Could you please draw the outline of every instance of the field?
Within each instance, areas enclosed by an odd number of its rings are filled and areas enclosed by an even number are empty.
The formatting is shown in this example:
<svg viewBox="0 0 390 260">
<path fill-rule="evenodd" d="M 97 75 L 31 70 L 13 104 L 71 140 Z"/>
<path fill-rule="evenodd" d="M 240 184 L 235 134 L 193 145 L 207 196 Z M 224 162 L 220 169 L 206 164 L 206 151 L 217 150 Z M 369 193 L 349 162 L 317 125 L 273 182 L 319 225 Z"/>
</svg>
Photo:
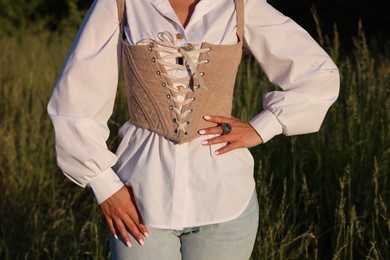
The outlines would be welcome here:
<svg viewBox="0 0 390 260">
<path fill-rule="evenodd" d="M 354 48 L 346 54 L 340 51 L 336 30 L 331 39 L 320 34 L 319 41 L 329 52 L 339 67 L 342 79 L 340 97 L 330 110 L 320 131 L 314 134 L 291 137 L 280 136 L 266 144 L 252 149 L 256 163 L 256 177 L 260 208 L 260 226 L 252 259 L 390 259 L 390 98 L 390 57 L 368 43 L 361 31 L 354 40 Z M 56 166 L 55 159 L 53 129 L 45 109 L 56 79 L 71 43 L 74 32 L 52 33 L 38 29 L 18 32 L 10 35 L 0 32 L 0 44 L 2 51 L 0 60 L 0 259 L 105 259 L 109 257 L 107 227 L 90 190 L 83 190 L 67 180 Z M 274 88 L 267 80 L 253 59 L 246 56 L 240 66 L 234 103 L 234 115 L 244 119 L 249 119 L 261 110 L 262 93 Z M 119 90 L 114 114 L 109 123 L 113 133 L 108 145 L 114 149 L 118 142 L 115 134 L 118 128 L 126 119 L 126 106 L 122 82 Z"/>
</svg>

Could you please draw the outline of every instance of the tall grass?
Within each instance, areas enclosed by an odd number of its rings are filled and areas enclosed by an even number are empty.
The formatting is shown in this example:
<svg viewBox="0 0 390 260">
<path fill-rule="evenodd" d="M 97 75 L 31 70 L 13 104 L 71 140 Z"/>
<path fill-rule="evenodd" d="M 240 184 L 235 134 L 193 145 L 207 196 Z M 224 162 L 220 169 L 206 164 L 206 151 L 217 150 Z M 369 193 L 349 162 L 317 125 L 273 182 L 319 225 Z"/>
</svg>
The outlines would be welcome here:
<svg viewBox="0 0 390 260">
<path fill-rule="evenodd" d="M 252 259 L 390 259 L 390 192 L 389 187 L 390 159 L 389 112 L 390 58 L 372 53 L 363 32 L 361 31 L 354 41 L 355 47 L 346 55 L 341 53 L 336 33 L 332 40 L 322 35 L 321 42 L 338 64 L 342 77 L 340 98 L 330 110 L 320 131 L 315 134 L 292 137 L 278 136 L 268 143 L 252 150 L 256 161 L 256 177 L 260 208 L 260 226 Z M 10 36 L 0 33 L 0 44 L 3 50 L 0 56 L 0 217 L 0 259 L 79 259 L 84 258 L 103 259 L 109 256 L 106 226 L 91 191 L 78 188 L 65 179 L 55 164 L 53 130 L 45 110 L 53 86 L 71 42 L 67 35 L 39 31 Z M 275 88 L 267 80 L 252 57 L 246 57 L 240 66 L 234 102 L 234 115 L 248 120 L 261 110 L 262 93 Z M 109 123 L 114 133 L 125 119 L 126 107 L 123 91 L 119 91 L 114 114 Z M 113 135 L 108 143 L 113 148 L 118 140 Z"/>
</svg>

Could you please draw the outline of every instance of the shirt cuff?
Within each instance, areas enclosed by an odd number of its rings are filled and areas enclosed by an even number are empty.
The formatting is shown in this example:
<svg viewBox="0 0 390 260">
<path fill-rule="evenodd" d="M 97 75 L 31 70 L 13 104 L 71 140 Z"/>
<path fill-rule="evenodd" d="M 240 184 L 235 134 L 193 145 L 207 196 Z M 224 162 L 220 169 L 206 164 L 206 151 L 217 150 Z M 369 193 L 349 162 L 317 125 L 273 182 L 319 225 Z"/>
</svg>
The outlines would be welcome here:
<svg viewBox="0 0 390 260">
<path fill-rule="evenodd" d="M 264 144 L 275 136 L 281 134 L 283 131 L 282 127 L 275 115 L 270 111 L 269 110 L 265 110 L 250 120 L 249 122 L 252 126 L 257 132 L 259 134 L 263 141 Z"/>
<path fill-rule="evenodd" d="M 99 204 L 106 200 L 108 198 L 124 186 L 123 182 L 121 181 L 114 171 L 110 168 L 104 172 L 101 173 L 90 181 L 88 185 L 91 187 Z"/>
</svg>

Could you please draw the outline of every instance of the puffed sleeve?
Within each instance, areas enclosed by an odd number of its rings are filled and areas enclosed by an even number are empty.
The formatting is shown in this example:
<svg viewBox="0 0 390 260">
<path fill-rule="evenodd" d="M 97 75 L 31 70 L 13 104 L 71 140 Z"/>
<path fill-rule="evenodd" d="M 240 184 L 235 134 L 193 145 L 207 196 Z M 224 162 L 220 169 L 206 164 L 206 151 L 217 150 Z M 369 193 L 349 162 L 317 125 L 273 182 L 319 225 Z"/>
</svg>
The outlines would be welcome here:
<svg viewBox="0 0 390 260">
<path fill-rule="evenodd" d="M 107 149 L 106 142 L 109 136 L 107 121 L 112 113 L 118 81 L 120 49 L 119 42 L 119 31 L 116 1 L 112 0 L 95 0 L 86 16 L 65 62 L 48 105 L 48 113 L 54 125 L 57 163 L 67 177 L 77 184 L 83 187 L 90 186 L 93 190 L 98 202 L 102 202 L 122 187 L 123 184 L 111 168 L 116 163 L 117 157 Z"/>
<path fill-rule="evenodd" d="M 245 32 L 244 37 L 247 45 L 271 82 L 280 87 L 283 91 L 274 91 L 265 94 L 263 100 L 263 111 L 252 119 L 250 123 L 256 130 L 262 138 L 265 143 L 277 134 L 293 135 L 309 133 L 318 131 L 328 109 L 338 96 L 339 88 L 339 74 L 336 66 L 329 56 L 313 39 L 309 34 L 292 20 L 276 10 L 264 0 L 247 0 L 245 8 Z"/>
</svg>

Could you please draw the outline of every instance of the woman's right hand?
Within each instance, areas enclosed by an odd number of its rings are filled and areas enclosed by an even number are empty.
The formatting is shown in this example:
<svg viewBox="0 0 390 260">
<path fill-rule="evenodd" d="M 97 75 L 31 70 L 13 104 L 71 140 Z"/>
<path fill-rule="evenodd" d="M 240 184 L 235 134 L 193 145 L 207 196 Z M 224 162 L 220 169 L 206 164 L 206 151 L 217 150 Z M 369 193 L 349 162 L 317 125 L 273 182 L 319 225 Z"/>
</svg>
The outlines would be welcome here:
<svg viewBox="0 0 390 260">
<path fill-rule="evenodd" d="M 144 245 L 143 236 L 149 237 L 148 232 L 146 226 L 142 222 L 140 215 L 136 207 L 133 194 L 131 188 L 124 186 L 110 197 L 100 204 L 102 210 L 108 224 L 110 230 L 116 239 L 118 239 L 117 230 L 122 238 L 124 243 L 129 247 L 131 247 L 131 241 L 127 230 L 131 233 L 134 238 L 140 243 L 138 244 Z"/>
</svg>

